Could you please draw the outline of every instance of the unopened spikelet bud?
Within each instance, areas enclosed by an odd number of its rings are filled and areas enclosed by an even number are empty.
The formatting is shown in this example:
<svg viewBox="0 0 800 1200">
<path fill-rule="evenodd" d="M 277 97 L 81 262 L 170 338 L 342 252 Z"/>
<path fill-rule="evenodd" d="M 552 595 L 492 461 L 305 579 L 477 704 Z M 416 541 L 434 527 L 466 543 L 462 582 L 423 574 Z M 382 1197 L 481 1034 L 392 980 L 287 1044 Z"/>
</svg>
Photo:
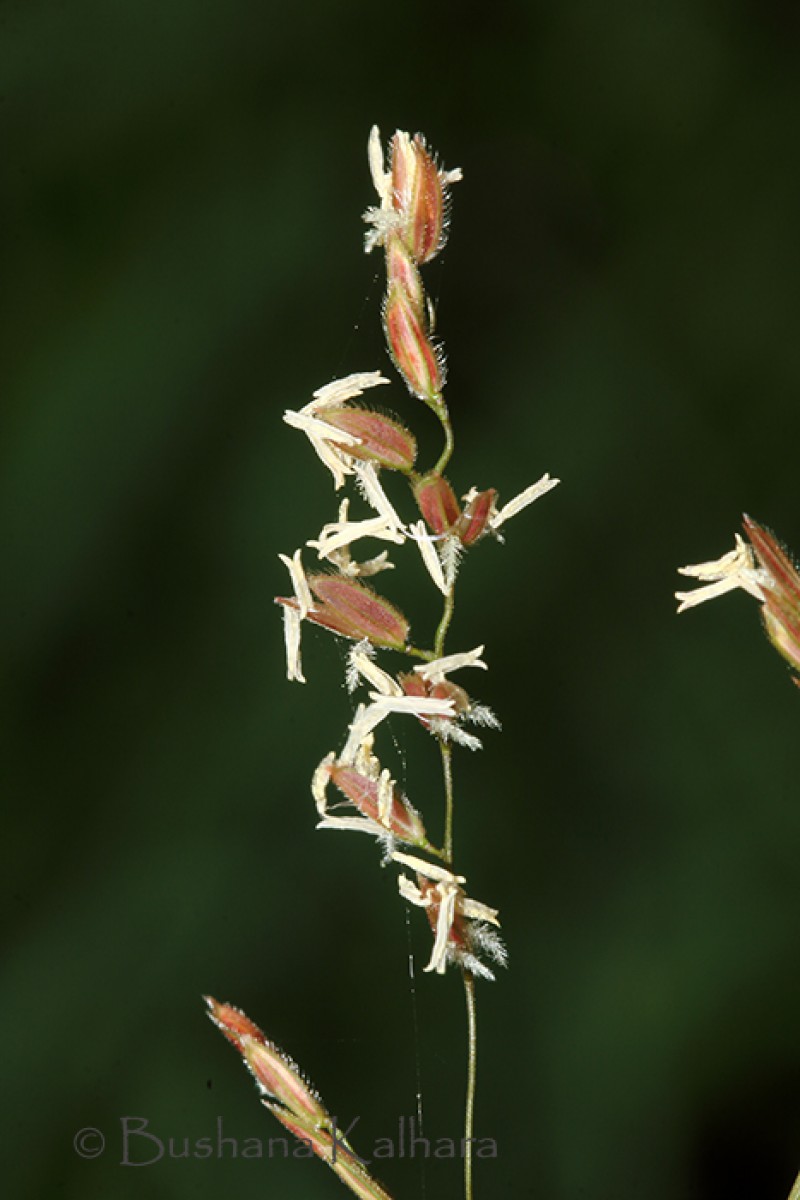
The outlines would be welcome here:
<svg viewBox="0 0 800 1200">
<path fill-rule="evenodd" d="M 242 1050 L 244 1037 L 249 1037 L 266 1042 L 266 1037 L 259 1028 L 241 1010 L 230 1004 L 221 1002 L 210 996 L 204 997 L 209 1010 L 208 1015 L 224 1035 L 237 1049 Z"/>
<path fill-rule="evenodd" d="M 391 178 L 393 206 L 403 219 L 401 227 L 403 237 L 411 256 L 420 264 L 430 261 L 442 248 L 446 242 L 448 209 L 447 174 L 441 171 L 421 135 L 417 134 L 412 138 L 405 132 L 399 131 L 394 134 L 391 145 Z"/>
<path fill-rule="evenodd" d="M 800 573 L 786 551 L 770 531 L 745 515 L 743 522 L 746 534 L 754 550 L 760 566 L 769 578 L 770 586 L 763 588 L 764 597 L 762 611 L 765 631 L 772 645 L 795 670 L 800 670 Z"/>
<path fill-rule="evenodd" d="M 401 841 L 418 846 L 427 845 L 427 838 L 421 817 L 402 795 L 396 785 L 392 784 L 387 795 L 383 797 L 380 781 L 369 778 L 351 766 L 333 763 L 329 770 L 331 780 L 341 793 L 364 815 L 383 827 Z"/>
<path fill-rule="evenodd" d="M 454 526 L 453 531 L 464 547 L 469 547 L 479 540 L 490 527 L 490 521 L 495 505 L 497 493 L 495 489 L 488 489 L 468 497 L 463 511 Z"/>
<path fill-rule="evenodd" d="M 359 1200 L 391 1200 L 389 1194 L 369 1175 L 360 1159 L 340 1131 L 320 1099 L 310 1087 L 293 1061 L 269 1041 L 258 1027 L 239 1009 L 206 995 L 210 1018 L 239 1051 L 263 1093 L 262 1102 L 282 1124 L 333 1170 Z"/>
<path fill-rule="evenodd" d="M 317 1096 L 313 1093 L 292 1061 L 269 1041 L 259 1041 L 246 1035 L 242 1040 L 244 1060 L 262 1091 L 279 1101 L 294 1113 L 323 1117 L 327 1116 L 326 1110 Z"/>
<path fill-rule="evenodd" d="M 308 1085 L 291 1059 L 270 1042 L 259 1028 L 234 1006 L 216 1001 L 212 996 L 205 997 L 211 1019 L 239 1051 L 262 1091 L 279 1102 L 292 1112 L 301 1116 L 325 1118 L 327 1113 L 319 1098 Z"/>
<path fill-rule="evenodd" d="M 386 245 L 386 262 L 387 282 L 389 286 L 393 284 L 403 291 L 408 301 L 416 313 L 422 318 L 425 311 L 425 296 L 420 274 L 407 248 L 399 235 L 395 234 L 388 237 Z"/>
<path fill-rule="evenodd" d="M 458 501 L 449 482 L 441 475 L 435 472 L 431 472 L 420 479 L 415 485 L 413 491 L 419 510 L 429 527 L 437 534 L 447 533 L 460 518 L 461 512 Z"/>
<path fill-rule="evenodd" d="M 348 443 L 343 448 L 350 457 L 375 462 L 380 466 L 405 472 L 412 470 L 416 457 L 416 441 L 412 433 L 397 420 L 365 408 L 349 407 L 318 410 L 316 416 L 322 421 L 359 440 L 357 444 Z"/>
<path fill-rule="evenodd" d="M 345 577 L 325 574 L 308 575 L 308 585 L 319 603 L 309 612 L 307 619 L 343 636 L 359 641 L 365 638 L 373 645 L 396 649 L 402 649 L 407 642 L 409 623 L 400 610 L 365 585 Z"/>
<path fill-rule="evenodd" d="M 435 408 L 441 405 L 441 394 L 444 383 L 444 364 L 441 350 L 429 337 L 425 318 L 404 288 L 396 282 L 390 282 L 383 308 L 383 323 L 389 351 L 397 369 L 412 393 Z"/>
</svg>

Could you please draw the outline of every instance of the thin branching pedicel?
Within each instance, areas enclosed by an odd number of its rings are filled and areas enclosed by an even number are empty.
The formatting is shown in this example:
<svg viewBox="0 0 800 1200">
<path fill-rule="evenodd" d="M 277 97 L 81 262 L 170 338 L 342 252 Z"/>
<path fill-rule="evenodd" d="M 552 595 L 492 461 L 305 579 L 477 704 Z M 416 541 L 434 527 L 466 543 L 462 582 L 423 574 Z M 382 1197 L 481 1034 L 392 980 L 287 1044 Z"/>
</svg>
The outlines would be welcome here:
<svg viewBox="0 0 800 1200">
<path fill-rule="evenodd" d="M 398 875 L 398 895 L 409 905 L 425 910 L 433 943 L 426 971 L 440 976 L 453 966 L 462 974 L 467 1008 L 467 1077 L 463 1147 L 465 1200 L 473 1200 L 472 1149 L 477 1047 L 475 979 L 494 980 L 493 968 L 506 963 L 497 910 L 469 896 L 454 863 L 455 792 L 454 751 L 482 747 L 474 728 L 500 728 L 496 716 L 451 676 L 474 678 L 487 668 L 483 645 L 453 652 L 446 645 L 454 610 L 457 571 L 466 553 L 481 541 L 502 540 L 499 530 L 508 520 L 558 484 L 546 474 L 501 508 L 494 488 L 470 488 L 460 501 L 444 473 L 454 455 L 454 432 L 444 395 L 445 361 L 442 345 L 433 338 L 434 310 L 422 283 L 421 268 L 439 253 L 447 240 L 451 184 L 461 179 L 461 171 L 441 169 L 422 137 L 398 131 L 390 141 L 387 162 L 376 127 L 369 138 L 369 164 L 379 203 L 366 211 L 366 250 L 383 249 L 388 280 L 381 315 L 390 357 L 408 391 L 434 412 L 444 436 L 441 453 L 433 466 L 418 469 L 416 439 L 401 420 L 370 407 L 361 397 L 390 382 L 377 371 L 353 374 L 320 387 L 304 407 L 284 413 L 285 422 L 304 433 L 331 476 L 336 492 L 351 484 L 353 494 L 340 501 L 335 517 L 306 542 L 306 557 L 316 556 L 316 565 L 305 569 L 302 548 L 279 556 L 288 571 L 291 594 L 279 597 L 284 619 L 288 680 L 304 682 L 300 633 L 308 621 L 352 642 L 345 679 L 358 704 L 341 748 L 327 752 L 313 774 L 311 789 L 320 829 L 368 833 L 377 839 L 384 863 L 404 868 Z M 212 1017 L 245 1058 L 276 1117 L 303 1138 L 332 1167 L 330 1117 L 297 1070 L 236 1008 L 210 1001 Z M 440 814 L 421 813 L 403 793 L 375 751 L 382 723 L 390 716 L 406 716 L 437 742 L 442 764 L 443 800 Z M 409 622 L 399 608 L 373 586 L 373 577 L 395 567 L 389 556 L 410 544 L 430 579 L 434 612 L 426 638 L 412 640 Z M 353 1154 L 336 1173 L 358 1196 L 386 1196 Z M 405 477 L 414 511 L 410 519 L 401 517 L 381 484 L 381 471 Z M 440 842 L 427 831 L 430 819 L 442 830 Z M 396 655 L 407 660 L 398 670 Z"/>
</svg>

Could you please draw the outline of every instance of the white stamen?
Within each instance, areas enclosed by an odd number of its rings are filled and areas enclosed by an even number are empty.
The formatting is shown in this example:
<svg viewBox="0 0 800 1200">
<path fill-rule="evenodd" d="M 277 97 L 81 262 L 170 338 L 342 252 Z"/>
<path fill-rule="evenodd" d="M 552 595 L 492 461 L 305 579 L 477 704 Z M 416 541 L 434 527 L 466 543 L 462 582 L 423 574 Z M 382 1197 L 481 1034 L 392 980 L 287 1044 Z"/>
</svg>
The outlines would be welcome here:
<svg viewBox="0 0 800 1200">
<path fill-rule="evenodd" d="M 301 619 L 299 613 L 292 607 L 284 605 L 283 610 L 284 633 L 287 665 L 287 677 L 288 681 L 306 682 L 302 669 L 300 653 L 301 631 Z"/>
<path fill-rule="evenodd" d="M 370 695 L 376 706 L 386 710 L 385 715 L 392 713 L 406 713 L 416 716 L 442 716 L 451 717 L 455 716 L 454 702 L 450 699 L 429 698 L 403 695 L 399 696 L 386 696 L 374 691 Z"/>
<path fill-rule="evenodd" d="M 387 540 L 397 544 L 403 544 L 405 538 L 394 525 L 387 523 L 383 515 L 359 521 L 349 521 L 348 516 L 348 501 L 344 500 L 340 507 L 339 520 L 325 525 L 317 538 L 307 541 L 307 546 L 317 549 L 319 558 L 330 559 L 335 552 L 362 538 L 371 537 L 381 540 Z"/>
<path fill-rule="evenodd" d="M 766 602 L 763 588 L 772 586 L 768 573 L 758 568 L 752 548 L 736 533 L 736 544 L 734 549 L 716 560 L 679 568 L 679 573 L 698 579 L 707 585 L 690 592 L 679 592 L 674 594 L 680 602 L 678 613 L 733 590 L 742 589 L 762 603 Z"/>
<path fill-rule="evenodd" d="M 335 760 L 335 752 L 330 752 L 319 764 L 312 777 L 311 788 L 318 814 L 323 817 L 327 814 L 327 786 L 330 776 L 330 768 Z"/>
<path fill-rule="evenodd" d="M 449 592 L 442 565 L 433 542 L 422 520 L 410 525 L 410 531 L 414 540 L 418 545 L 423 562 L 437 588 L 445 595 Z"/>
<path fill-rule="evenodd" d="M 448 943 L 455 916 L 456 903 L 459 890 L 456 884 L 451 882 L 443 882 L 436 885 L 441 898 L 437 919 L 435 939 L 429 963 L 424 969 L 425 973 L 433 971 L 439 974 L 444 974 L 446 968 Z"/>
<path fill-rule="evenodd" d="M 449 673 L 464 667 L 472 666 L 487 670 L 487 665 L 480 657 L 484 650 L 484 646 L 482 645 L 468 652 L 463 652 L 443 657 L 415 667 L 414 670 L 431 683 L 441 683 Z"/>
<path fill-rule="evenodd" d="M 284 421 L 291 426 L 305 432 L 313 449 L 323 463 L 332 473 L 336 491 L 345 483 L 346 476 L 354 473 L 350 456 L 345 451 L 337 449 L 326 439 L 326 431 L 334 432 L 334 427 L 316 419 L 312 416 L 287 410 L 284 414 Z M 337 437 L 337 441 L 343 442 L 352 435 L 347 434 L 345 438 Z M 353 439 L 346 444 L 355 444 L 360 439 Z M 344 431 L 335 430 L 337 434 Z"/>
<path fill-rule="evenodd" d="M 401 897 L 411 903 L 419 907 L 428 907 L 430 904 L 430 899 L 423 896 L 421 892 L 413 882 L 406 876 L 402 874 L 398 877 L 398 887 Z"/>
<path fill-rule="evenodd" d="M 345 445 L 360 445 L 361 439 L 345 430 L 340 430 L 314 415 L 303 410 L 299 412 L 292 410 L 285 410 L 283 419 L 285 423 L 311 436 L 312 434 L 324 440 L 332 441 Z"/>
<path fill-rule="evenodd" d="M 445 882 L 462 884 L 466 882 L 466 877 L 458 876 L 448 869 L 426 861 L 414 855 L 409 855 L 402 852 L 396 852 L 392 855 L 392 859 L 412 869 L 434 882 Z"/>
<path fill-rule="evenodd" d="M 378 816 L 381 823 L 388 826 L 388 823 L 392 808 L 392 802 L 394 798 L 394 790 L 395 784 L 388 769 L 384 769 L 381 773 L 378 782 Z"/>
<path fill-rule="evenodd" d="M 404 696 L 389 696 L 374 692 L 369 695 L 374 702 L 368 706 L 360 705 L 357 709 L 350 727 L 348 739 L 340 757 L 340 761 L 347 764 L 352 763 L 360 746 L 368 736 L 385 718 L 394 713 L 421 716 L 454 716 L 454 708 L 452 700 L 443 700 Z"/>
<path fill-rule="evenodd" d="M 334 380 L 313 392 L 313 398 L 302 411 L 307 412 L 313 412 L 321 408 L 341 405 L 362 394 L 364 390 L 391 382 L 378 371 L 368 372 L 354 373 L 342 378 Z"/>
<path fill-rule="evenodd" d="M 349 667 L 368 682 L 383 696 L 402 696 L 402 689 L 396 680 L 378 666 L 364 649 L 364 642 L 360 642 L 352 649 L 349 655 Z"/>
<path fill-rule="evenodd" d="M 525 489 L 505 505 L 490 518 L 489 524 L 491 528 L 496 530 L 506 521 L 517 514 L 523 509 L 547 493 L 560 483 L 560 479 L 551 479 L 548 473 L 539 480 Z"/>
<path fill-rule="evenodd" d="M 285 555 L 281 554 L 277 555 L 289 571 L 295 594 L 299 607 L 299 616 L 302 621 L 313 606 L 313 598 L 304 571 L 301 558 L 301 550 L 297 549 L 291 559 Z"/>
<path fill-rule="evenodd" d="M 360 488 L 365 499 L 375 509 L 388 525 L 402 531 L 403 524 L 379 482 L 377 470 L 373 463 L 355 461 L 352 466 Z"/>
<path fill-rule="evenodd" d="M 369 134 L 368 149 L 368 158 L 370 171 L 373 183 L 381 201 L 382 209 L 392 209 L 392 199 L 391 172 L 386 171 L 384 165 L 384 155 L 378 126 L 374 124 Z"/>
</svg>

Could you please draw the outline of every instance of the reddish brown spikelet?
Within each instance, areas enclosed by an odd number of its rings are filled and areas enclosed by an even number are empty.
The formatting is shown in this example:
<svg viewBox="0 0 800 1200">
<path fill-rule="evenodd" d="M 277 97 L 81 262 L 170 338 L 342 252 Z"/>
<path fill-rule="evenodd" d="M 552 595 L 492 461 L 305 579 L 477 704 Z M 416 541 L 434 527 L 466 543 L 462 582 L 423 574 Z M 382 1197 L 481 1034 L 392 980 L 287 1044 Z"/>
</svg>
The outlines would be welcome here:
<svg viewBox="0 0 800 1200">
<path fill-rule="evenodd" d="M 241 1053 L 245 1063 L 266 1095 L 262 1102 L 290 1132 L 309 1145 L 313 1152 L 329 1166 L 360 1200 L 391 1200 L 390 1196 L 366 1171 L 361 1161 L 337 1129 L 334 1120 L 290 1058 L 268 1041 L 262 1031 L 237 1008 L 206 995 L 210 1018 Z"/>
<path fill-rule="evenodd" d="M 792 610 L 800 610 L 800 574 L 786 551 L 772 533 L 745 514 L 743 521 L 745 531 L 756 553 L 759 563 L 772 579 L 775 592 L 783 605 Z"/>
<path fill-rule="evenodd" d="M 206 999 L 210 1018 L 237 1049 L 262 1090 L 296 1113 L 314 1117 L 328 1116 L 324 1107 L 291 1059 L 269 1041 L 258 1027 L 238 1009 L 229 1004 L 218 1002 L 209 995 Z"/>
<path fill-rule="evenodd" d="M 448 700 L 452 702 L 454 711 L 458 715 L 462 715 L 468 712 L 471 706 L 470 698 L 466 690 L 449 680 L 445 679 L 430 686 L 429 695 L 434 699 Z"/>
<path fill-rule="evenodd" d="M 230 1004 L 219 1002 L 211 996 L 203 996 L 209 1010 L 209 1016 L 225 1036 L 237 1049 L 242 1050 L 242 1038 L 246 1036 L 258 1041 L 266 1042 L 266 1037 L 262 1032 L 241 1010 Z"/>
<path fill-rule="evenodd" d="M 422 477 L 414 487 L 414 494 L 419 510 L 430 528 L 437 534 L 447 533 L 459 519 L 461 512 L 457 499 L 448 481 L 438 473 L 432 472 Z"/>
<path fill-rule="evenodd" d="M 426 844 L 426 836 L 421 818 L 400 794 L 396 786 L 392 790 L 392 795 L 388 812 L 381 819 L 378 782 L 365 776 L 352 767 L 334 763 L 330 769 L 331 780 L 339 790 L 363 815 L 383 824 L 402 841 L 418 845 Z"/>
<path fill-rule="evenodd" d="M 421 675 L 415 672 L 399 673 L 397 677 L 405 695 L 417 697 L 429 697 L 429 689 Z"/>
<path fill-rule="evenodd" d="M 762 612 L 765 630 L 770 641 L 776 649 L 796 670 L 800 670 L 800 574 L 786 551 L 770 531 L 745 515 L 743 519 L 744 529 L 755 552 L 760 566 L 770 578 L 771 586 L 764 588 L 764 603 Z"/>
<path fill-rule="evenodd" d="M 265 1100 L 265 1104 L 279 1121 L 299 1139 L 309 1144 L 314 1153 L 332 1169 L 346 1186 L 361 1200 L 392 1200 L 389 1195 L 367 1172 L 362 1162 L 343 1138 L 340 1129 L 334 1135 L 332 1123 L 322 1127 L 297 1118 Z"/>
<path fill-rule="evenodd" d="M 427 681 L 417 672 L 399 673 L 397 677 L 405 695 L 418 697 L 447 700 L 452 701 L 455 714 L 462 715 L 468 712 L 471 706 L 470 698 L 467 692 L 458 685 L 446 679 L 434 684 Z M 418 719 L 426 728 L 430 728 L 430 719 L 420 715 Z M 449 718 L 438 718 L 443 721 Z"/>
<path fill-rule="evenodd" d="M 365 585 L 344 577 L 324 574 L 308 575 L 308 583 L 315 597 L 320 601 L 320 605 L 309 612 L 308 619 L 337 633 L 355 640 L 366 638 L 374 645 L 400 649 L 406 644 L 410 623 L 398 609 Z"/>
<path fill-rule="evenodd" d="M 481 538 L 489 526 L 489 522 L 494 506 L 497 494 L 496 489 L 488 489 L 477 494 L 467 503 L 455 526 L 454 531 L 463 545 L 468 548 Z"/>
<path fill-rule="evenodd" d="M 416 456 L 416 440 L 409 430 L 398 421 L 385 415 L 363 408 L 352 407 L 322 410 L 316 414 L 323 422 L 358 438 L 359 445 L 348 444 L 342 447 L 351 457 L 375 462 L 386 468 L 407 471 L 412 470 Z"/>
<path fill-rule="evenodd" d="M 436 934 L 438 918 L 441 905 L 441 894 L 436 884 L 417 872 L 417 885 L 423 897 L 428 901 L 425 910 L 432 932 Z M 466 949 L 467 939 L 464 920 L 457 907 L 456 908 L 448 939 L 454 949 L 461 950 Z"/>
<path fill-rule="evenodd" d="M 409 389 L 415 395 L 433 405 L 439 400 L 444 381 L 443 365 L 440 351 L 429 338 L 423 316 L 402 286 L 390 282 L 383 310 L 383 323 L 389 349 L 393 360 Z"/>
<path fill-rule="evenodd" d="M 386 267 L 388 284 L 394 283 L 403 290 L 409 302 L 421 318 L 424 311 L 424 291 L 420 274 L 408 250 L 398 234 L 388 237 L 386 248 Z"/>
<path fill-rule="evenodd" d="M 418 264 L 430 261 L 445 244 L 447 228 L 447 190 L 435 159 L 428 150 L 423 138 L 418 134 L 412 139 L 398 132 L 392 140 L 391 164 L 394 208 L 405 217 L 403 232 L 408 249 Z"/>
<path fill-rule="evenodd" d="M 245 1036 L 242 1040 L 244 1060 L 260 1087 L 269 1095 L 274 1097 L 293 1112 L 319 1117 L 327 1116 L 324 1106 L 303 1078 L 295 1064 L 281 1051 L 267 1040 L 262 1042 Z"/>
</svg>

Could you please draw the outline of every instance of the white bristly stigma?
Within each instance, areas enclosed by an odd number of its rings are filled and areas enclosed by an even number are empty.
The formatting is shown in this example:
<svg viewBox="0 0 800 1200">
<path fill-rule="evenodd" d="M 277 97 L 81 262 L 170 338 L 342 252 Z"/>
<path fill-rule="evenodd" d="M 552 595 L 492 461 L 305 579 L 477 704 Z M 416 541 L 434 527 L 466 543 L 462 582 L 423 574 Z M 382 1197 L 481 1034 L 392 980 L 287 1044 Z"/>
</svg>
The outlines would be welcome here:
<svg viewBox="0 0 800 1200">
<path fill-rule="evenodd" d="M 445 579 L 448 590 L 453 589 L 464 550 L 464 546 L 457 536 L 445 536 L 442 541 L 439 552 L 441 557 Z"/>
</svg>

